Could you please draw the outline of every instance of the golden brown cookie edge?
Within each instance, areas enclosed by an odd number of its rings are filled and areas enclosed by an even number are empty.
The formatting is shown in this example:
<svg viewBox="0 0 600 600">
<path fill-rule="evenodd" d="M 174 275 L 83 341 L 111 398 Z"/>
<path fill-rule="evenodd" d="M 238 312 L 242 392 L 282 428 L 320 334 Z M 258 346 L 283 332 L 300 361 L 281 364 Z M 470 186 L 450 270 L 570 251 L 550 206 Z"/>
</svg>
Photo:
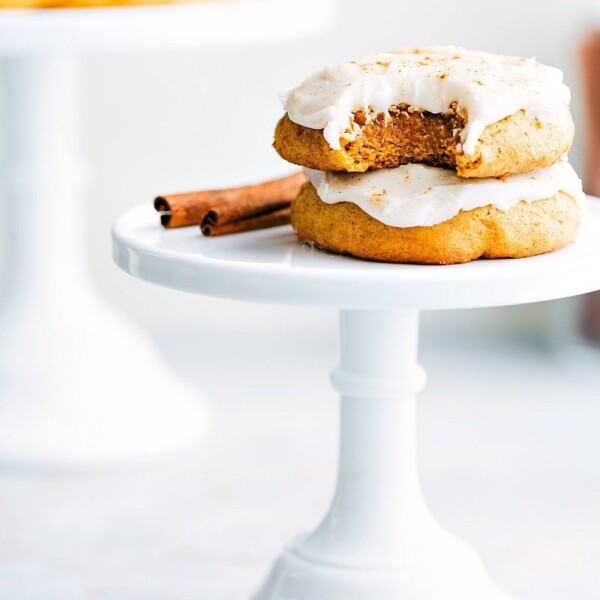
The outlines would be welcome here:
<svg viewBox="0 0 600 600">
<path fill-rule="evenodd" d="M 415 162 L 455 169 L 460 177 L 495 177 L 526 172 L 554 164 L 570 149 L 574 135 L 574 125 L 569 109 L 565 106 L 565 111 L 553 122 L 543 122 L 521 111 L 486 127 L 473 153 L 464 155 L 459 142 L 449 147 L 444 146 L 444 153 L 424 155 L 422 149 L 427 142 L 422 134 L 424 124 L 429 136 L 440 129 L 436 121 L 436 129 L 427 129 L 432 122 L 425 113 L 421 124 L 415 123 L 412 141 L 410 132 L 402 131 L 402 139 L 394 140 L 393 136 L 378 136 L 383 139 L 382 146 L 377 147 L 377 142 L 360 136 L 352 142 L 341 140 L 342 148 L 337 150 L 331 148 L 323 135 L 323 130 L 311 129 L 293 122 L 286 113 L 280 120 L 276 127 L 273 146 L 283 159 L 307 168 L 325 171 L 363 172 L 369 169 L 392 168 L 408 163 Z"/>
<path fill-rule="evenodd" d="M 581 217 L 578 203 L 567 194 L 560 192 L 551 198 L 528 203 L 523 201 L 506 211 L 489 206 L 461 212 L 448 221 L 428 227 L 397 228 L 386 225 L 371 217 L 356 205 L 348 202 L 327 205 L 318 196 L 312 184 L 306 183 L 293 203 L 291 216 L 292 226 L 301 240 L 331 252 L 350 255 L 374 261 L 425 264 L 447 264 L 464 263 L 480 258 L 520 258 L 546 253 L 565 246 L 574 240 Z"/>
</svg>

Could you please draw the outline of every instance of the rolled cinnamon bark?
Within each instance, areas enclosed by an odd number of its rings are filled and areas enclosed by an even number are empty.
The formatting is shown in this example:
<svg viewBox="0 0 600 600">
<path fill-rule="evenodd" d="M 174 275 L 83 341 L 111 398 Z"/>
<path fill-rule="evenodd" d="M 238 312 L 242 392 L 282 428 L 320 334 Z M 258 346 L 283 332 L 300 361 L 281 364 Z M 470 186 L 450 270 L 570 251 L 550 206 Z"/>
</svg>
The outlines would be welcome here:
<svg viewBox="0 0 600 600">
<path fill-rule="evenodd" d="M 160 196 L 155 199 L 154 208 L 161 213 L 161 222 L 164 227 L 171 228 L 202 224 L 208 216 L 207 224 L 212 228 L 290 206 L 291 202 L 297 195 L 306 178 L 301 171 L 292 175 L 279 179 L 252 185 L 235 188 L 193 192 Z"/>
<path fill-rule="evenodd" d="M 214 201 L 213 197 L 208 197 L 208 192 L 192 192 L 186 193 L 167 195 L 157 197 L 154 202 L 154 207 L 156 211 L 160 212 L 160 220 L 162 225 L 167 228 L 173 228 L 193 225 L 197 225 L 202 219 Z"/>
<path fill-rule="evenodd" d="M 291 208 L 289 204 L 284 207 L 280 208 L 252 217 L 244 218 L 219 224 L 203 221 L 200 228 L 203 235 L 212 237 L 229 234 L 256 230 L 273 227 L 290 223 L 290 218 Z"/>
</svg>

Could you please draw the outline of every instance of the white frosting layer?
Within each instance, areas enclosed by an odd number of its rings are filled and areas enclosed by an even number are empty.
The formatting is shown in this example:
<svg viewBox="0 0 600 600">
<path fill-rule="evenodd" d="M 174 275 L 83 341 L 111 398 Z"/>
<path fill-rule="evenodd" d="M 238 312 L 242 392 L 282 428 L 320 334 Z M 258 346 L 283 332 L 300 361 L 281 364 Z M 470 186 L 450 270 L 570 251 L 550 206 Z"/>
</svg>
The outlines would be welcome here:
<svg viewBox="0 0 600 600">
<path fill-rule="evenodd" d="M 497 178 L 471 179 L 460 178 L 453 171 L 416 164 L 410 164 L 391 169 L 382 169 L 361 173 L 340 173 L 305 170 L 308 178 L 315 188 L 322 201 L 329 204 L 346 201 L 354 203 L 372 217 L 387 225 L 396 227 L 431 226 L 452 218 L 462 210 L 468 211 L 480 207 L 490 205 L 502 210 L 508 210 L 521 201 L 531 202 L 549 198 L 561 191 L 574 198 L 583 207 L 582 183 L 569 162 L 559 162 L 553 166 L 526 173 Z"/>
<path fill-rule="evenodd" d="M 375 55 L 340 65 L 327 67 L 311 76 L 299 85 L 287 91 L 281 98 L 291 121 L 309 128 L 324 129 L 324 137 L 332 148 L 340 149 L 340 138 L 352 139 L 360 128 L 352 119 L 353 113 L 361 109 L 369 116 L 379 113 L 387 114 L 391 106 L 405 104 L 415 110 L 443 113 L 454 103 L 467 120 L 461 135 L 464 153 L 470 154 L 474 151 L 478 140 L 486 126 L 522 110 L 543 122 L 550 122 L 562 115 L 570 100 L 570 93 L 560 70 L 540 64 L 534 59 L 501 56 L 450 47 L 416 48 L 404 48 L 392 53 Z"/>
</svg>

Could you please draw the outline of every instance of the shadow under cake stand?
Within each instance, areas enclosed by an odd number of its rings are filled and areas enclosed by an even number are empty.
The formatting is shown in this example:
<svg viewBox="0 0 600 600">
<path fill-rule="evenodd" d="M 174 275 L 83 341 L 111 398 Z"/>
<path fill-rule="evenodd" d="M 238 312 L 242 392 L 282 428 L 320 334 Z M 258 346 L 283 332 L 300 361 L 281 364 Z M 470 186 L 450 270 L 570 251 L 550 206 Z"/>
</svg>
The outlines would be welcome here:
<svg viewBox="0 0 600 600">
<path fill-rule="evenodd" d="M 207 419 L 198 395 L 177 383 L 144 334 L 100 301 L 92 287 L 85 258 L 84 203 L 85 165 L 78 146 L 79 60 L 90 54 L 155 52 L 282 41 L 320 31 L 331 20 L 334 4 L 331 0 L 231 0 L 164 6 L 42 10 L 0 10 L 0 54 L 6 74 L 6 101 L 3 124 L 6 135 L 6 161 L 1 174 L 6 234 L 6 262 L 9 268 L 0 309 L 0 461 L 60 464 L 139 457 L 179 450 L 198 441 Z"/>
<path fill-rule="evenodd" d="M 187 292 L 233 299 L 280 304 L 336 307 L 340 309 L 340 365 L 332 374 L 332 383 L 341 396 L 341 437 L 337 489 L 329 512 L 314 531 L 287 546 L 253 600 L 507 600 L 490 581 L 478 556 L 469 546 L 439 526 L 427 509 L 420 487 L 416 455 L 415 398 L 425 383 L 425 373 L 417 363 L 418 311 L 514 305 L 576 295 L 600 289 L 600 200 L 589 198 L 589 215 L 574 244 L 555 253 L 519 260 L 476 261 L 468 264 L 443 267 L 373 263 L 324 253 L 300 244 L 289 227 L 215 238 L 201 238 L 195 228 L 166 231 L 157 224 L 157 216 L 149 205 L 132 209 L 116 222 L 113 232 L 113 253 L 116 264 L 135 277 Z"/>
</svg>

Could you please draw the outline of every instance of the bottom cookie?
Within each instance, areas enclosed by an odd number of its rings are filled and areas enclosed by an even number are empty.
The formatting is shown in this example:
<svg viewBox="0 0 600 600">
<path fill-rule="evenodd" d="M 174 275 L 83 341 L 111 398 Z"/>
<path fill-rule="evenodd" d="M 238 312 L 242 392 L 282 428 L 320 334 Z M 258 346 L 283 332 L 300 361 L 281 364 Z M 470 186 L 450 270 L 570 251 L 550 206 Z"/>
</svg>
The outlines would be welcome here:
<svg viewBox="0 0 600 600">
<path fill-rule="evenodd" d="M 463 263 L 482 258 L 522 258 L 550 252 L 571 243 L 574 239 L 581 219 L 581 210 L 576 200 L 562 191 L 550 198 L 531 202 L 520 202 L 506 211 L 488 206 L 460 212 L 450 219 L 432 226 L 396 227 L 386 225 L 370 216 L 355 204 L 348 202 L 329 204 L 322 201 L 312 183 L 306 183 L 292 205 L 291 220 L 293 228 L 302 241 L 311 243 L 323 250 L 375 261 L 426 264 L 448 264 Z"/>
</svg>

